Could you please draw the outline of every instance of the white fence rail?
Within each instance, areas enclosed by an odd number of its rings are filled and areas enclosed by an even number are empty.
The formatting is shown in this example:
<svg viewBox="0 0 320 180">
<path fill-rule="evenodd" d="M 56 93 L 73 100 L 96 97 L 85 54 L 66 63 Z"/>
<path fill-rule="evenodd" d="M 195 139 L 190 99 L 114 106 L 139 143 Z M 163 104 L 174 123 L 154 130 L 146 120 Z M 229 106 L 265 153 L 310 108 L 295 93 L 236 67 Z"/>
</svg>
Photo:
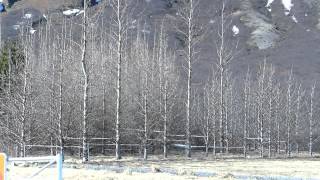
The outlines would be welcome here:
<svg viewBox="0 0 320 180">
<path fill-rule="evenodd" d="M 56 168 L 57 180 L 62 180 L 63 178 L 62 170 L 63 166 L 63 162 L 62 157 L 60 154 L 55 155 L 57 156 L 52 156 L 36 157 L 32 157 L 14 158 L 9 157 L 7 158 L 7 162 L 6 164 L 8 165 L 15 162 L 37 162 L 48 163 L 41 168 L 26 179 L 31 179 L 35 177 L 39 174 L 44 170 L 50 166 L 56 163 Z M 10 179 L 6 179 L 4 180 L 8 180 Z"/>
</svg>

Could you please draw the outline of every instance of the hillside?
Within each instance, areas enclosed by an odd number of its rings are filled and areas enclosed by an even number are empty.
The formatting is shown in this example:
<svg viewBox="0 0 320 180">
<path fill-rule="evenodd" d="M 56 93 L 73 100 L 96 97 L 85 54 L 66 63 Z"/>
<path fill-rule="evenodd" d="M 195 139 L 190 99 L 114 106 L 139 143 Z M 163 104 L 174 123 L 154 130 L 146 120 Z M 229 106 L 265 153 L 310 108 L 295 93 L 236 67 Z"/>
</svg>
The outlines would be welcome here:
<svg viewBox="0 0 320 180">
<path fill-rule="evenodd" d="M 311 81 L 319 78 L 320 59 L 319 61 L 320 50 L 317 48 L 320 43 L 320 25 L 319 21 L 320 9 L 320 1 L 316 0 L 273 0 L 243 0 L 233 1 L 227 5 L 233 10 L 233 17 L 232 26 L 237 27 L 239 32 L 234 36 L 231 32 L 229 38 L 238 38 L 241 52 L 233 64 L 234 68 L 233 71 L 235 75 L 242 74 L 249 67 L 253 68 L 265 58 L 280 68 L 280 72 L 287 72 L 292 66 L 296 75 L 304 81 Z M 23 16 L 27 13 L 33 14 L 32 21 L 37 21 L 50 13 L 59 13 L 70 8 L 77 8 L 81 9 L 80 2 L 76 0 L 63 1 L 35 0 L 23 0 L 15 3 L 14 6 L 5 13 L 1 14 L 2 18 L 2 39 L 11 38 L 17 35 L 15 28 L 26 20 Z M 179 5 L 168 0 L 139 0 L 137 6 L 140 9 L 144 9 L 144 13 L 143 17 L 151 24 L 156 22 L 159 17 L 163 17 L 167 14 L 173 15 Z M 203 63 L 196 64 L 196 72 L 200 82 L 204 75 L 203 72 L 208 72 L 207 62 L 214 61 L 209 59 L 212 46 L 206 49 L 207 46 L 202 49 L 203 53 Z M 205 13 L 201 16 L 204 24 L 210 24 L 210 19 L 214 19 L 213 14 L 209 13 Z M 202 5 L 210 5 L 207 7 L 215 7 L 218 3 L 213 0 L 200 1 Z"/>
</svg>

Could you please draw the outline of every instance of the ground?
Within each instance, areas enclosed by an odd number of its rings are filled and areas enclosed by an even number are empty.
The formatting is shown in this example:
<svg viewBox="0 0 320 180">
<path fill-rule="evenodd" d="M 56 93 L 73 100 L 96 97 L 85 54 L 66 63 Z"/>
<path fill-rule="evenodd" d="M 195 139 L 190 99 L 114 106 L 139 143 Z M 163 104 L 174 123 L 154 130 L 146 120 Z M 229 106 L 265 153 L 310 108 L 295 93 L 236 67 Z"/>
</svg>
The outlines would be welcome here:
<svg viewBox="0 0 320 180">
<path fill-rule="evenodd" d="M 67 157 L 65 162 L 63 171 L 65 180 L 77 180 L 83 179 L 88 180 L 129 179 L 146 180 L 157 179 L 161 180 L 178 179 L 259 179 L 320 179 L 320 159 L 303 157 L 287 159 L 267 159 L 251 158 L 245 159 L 237 157 L 219 158 L 210 157 L 206 158 L 202 157 L 190 159 L 186 159 L 182 157 L 172 156 L 165 160 L 157 156 L 151 156 L 148 161 L 144 161 L 136 157 L 125 157 L 121 160 L 117 161 L 112 157 L 100 156 L 92 158 L 89 164 L 82 164 L 80 160 L 75 158 Z M 40 166 L 33 164 L 27 165 L 9 166 L 10 173 L 9 174 L 10 179 L 18 180 L 29 176 L 38 170 Z M 36 179 L 42 180 L 47 179 L 56 179 L 56 169 L 49 168 L 38 175 Z"/>
</svg>

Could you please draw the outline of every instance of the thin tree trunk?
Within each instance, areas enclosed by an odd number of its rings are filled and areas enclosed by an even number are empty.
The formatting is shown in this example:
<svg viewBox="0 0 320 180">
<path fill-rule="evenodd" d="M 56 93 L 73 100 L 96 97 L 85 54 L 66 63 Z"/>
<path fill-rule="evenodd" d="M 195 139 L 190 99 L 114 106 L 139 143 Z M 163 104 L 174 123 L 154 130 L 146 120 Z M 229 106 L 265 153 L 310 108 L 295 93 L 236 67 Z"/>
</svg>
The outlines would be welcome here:
<svg viewBox="0 0 320 180">
<path fill-rule="evenodd" d="M 167 87 L 167 82 L 165 82 L 164 93 L 164 120 L 163 139 L 163 152 L 164 158 L 167 158 L 167 110 L 168 102 Z"/>
<path fill-rule="evenodd" d="M 272 96 L 270 96 L 269 99 L 269 113 L 268 118 L 269 122 L 268 127 L 269 125 L 268 130 L 268 157 L 271 158 L 271 127 L 272 129 L 271 125 L 272 111 Z"/>
<path fill-rule="evenodd" d="M 147 75 L 148 77 L 147 73 L 145 79 L 146 79 L 144 99 L 144 160 L 147 160 L 147 156 L 148 156 L 147 152 L 148 138 L 148 101 L 147 97 L 148 91 L 147 93 L 148 84 L 148 80 Z"/>
<path fill-rule="evenodd" d="M 287 113 L 286 118 L 287 134 L 287 148 L 286 146 L 287 152 L 287 156 L 290 157 L 291 155 L 291 126 L 290 128 L 291 122 L 290 124 L 291 120 L 291 100 L 292 102 L 291 96 L 292 80 L 292 69 L 289 76 L 288 84 L 287 95 Z"/>
<path fill-rule="evenodd" d="M 299 126 L 298 128 L 299 124 L 300 114 L 301 98 L 301 83 L 298 88 L 297 97 L 298 95 L 297 100 L 297 107 L 296 111 L 295 126 L 295 139 L 296 149 L 296 153 L 299 154 L 299 144 L 298 140 L 299 136 Z"/>
<path fill-rule="evenodd" d="M 224 0 L 222 4 L 221 15 L 221 22 L 220 37 L 221 43 L 218 52 L 219 61 L 220 81 L 220 100 L 219 109 L 220 113 L 219 126 L 219 138 L 220 144 L 219 151 L 220 153 L 224 152 L 224 148 L 225 136 L 224 127 L 226 119 L 226 113 L 225 94 L 225 82 L 224 84 L 225 78 L 225 68 L 226 64 L 225 55 L 225 44 L 224 40 L 225 36 L 224 37 L 225 31 L 225 26 L 224 28 L 225 18 L 224 12 L 225 10 L 225 3 Z"/>
<path fill-rule="evenodd" d="M 89 156 L 88 151 L 89 153 L 88 140 L 88 104 L 89 98 L 88 100 L 89 86 L 89 77 L 87 63 L 86 59 L 87 43 L 87 21 L 86 12 L 88 5 L 87 7 L 87 2 L 88 1 L 84 0 L 84 5 L 83 22 L 83 26 L 82 53 L 81 61 L 82 63 L 82 67 L 84 78 L 83 91 L 84 89 L 83 96 L 83 116 L 82 133 L 83 135 L 82 140 L 83 156 L 82 161 L 85 162 L 89 161 Z"/>
<path fill-rule="evenodd" d="M 188 73 L 187 80 L 187 93 L 186 112 L 186 155 L 187 157 L 191 157 L 191 138 L 190 119 L 191 119 L 190 114 L 191 108 L 190 104 L 191 98 L 191 91 L 192 71 L 192 64 L 193 52 L 192 48 L 193 38 L 193 31 L 192 27 L 193 27 L 192 23 L 193 19 L 193 11 L 194 9 L 193 4 L 193 0 L 190 0 L 189 4 L 190 6 L 188 17 L 188 44 L 187 65 L 188 63 L 187 69 Z"/>
<path fill-rule="evenodd" d="M 271 64 L 270 66 L 268 86 L 269 92 L 268 91 L 269 95 L 269 98 L 268 96 L 269 100 L 268 105 L 269 105 L 268 110 L 269 110 L 268 115 L 268 158 L 271 158 L 271 136 L 272 120 L 272 108 L 273 92 L 272 94 L 273 90 L 273 76 L 274 72 L 273 67 Z"/>
<path fill-rule="evenodd" d="M 313 85 L 310 96 L 310 106 L 309 121 L 309 154 L 312 158 L 313 154 L 313 107 L 314 109 L 313 101 L 314 95 L 315 85 Z"/>
<path fill-rule="evenodd" d="M 208 111 L 207 114 L 205 118 L 206 118 L 206 135 L 205 139 L 206 137 L 205 142 L 205 144 L 206 148 L 205 146 L 206 150 L 205 148 L 206 154 L 205 152 L 206 157 L 208 157 L 209 151 L 209 136 L 210 132 L 209 125 L 210 127 L 209 119 L 208 115 L 209 117 L 208 113 L 209 115 Z"/>
<path fill-rule="evenodd" d="M 26 117 L 27 113 L 26 109 L 27 103 L 27 97 L 28 79 L 28 69 L 27 69 L 29 65 L 28 58 L 28 50 L 25 49 L 25 55 L 26 57 L 24 63 L 24 78 L 23 82 L 22 107 L 21 125 L 20 130 L 20 148 L 19 146 L 20 152 L 20 157 L 25 157 L 26 133 L 25 135 L 26 127 Z"/>
<path fill-rule="evenodd" d="M 120 122 L 122 106 L 121 102 L 122 90 L 121 81 L 122 83 L 122 42 L 123 44 L 122 34 L 121 5 L 121 0 L 117 0 L 116 10 L 118 11 L 116 12 L 117 18 L 117 26 L 118 30 L 117 35 L 117 73 L 116 92 L 116 129 L 115 127 L 116 133 L 116 138 L 115 142 L 116 146 L 115 152 L 116 150 L 116 159 L 121 159 L 120 148 Z"/>
<path fill-rule="evenodd" d="M 244 157 L 247 157 L 247 128 L 248 112 L 248 105 L 250 90 L 250 82 L 249 69 L 246 76 L 246 79 L 244 93 L 245 96 L 244 101 L 244 111 L 245 109 L 244 116 L 244 125 L 243 123 L 244 129 L 243 150 Z"/>
<path fill-rule="evenodd" d="M 54 127 L 55 127 L 55 124 L 53 108 L 55 104 L 54 100 L 55 98 L 54 88 L 55 82 L 55 72 L 54 63 L 52 63 L 52 70 L 51 68 L 52 72 L 51 89 L 51 95 L 50 99 L 51 97 L 50 112 L 51 126 Z M 53 134 L 55 133 L 51 133 L 50 138 L 51 143 L 50 141 L 52 147 L 50 148 L 51 154 L 52 156 L 54 153 L 54 146 L 53 148 L 54 142 L 54 138 L 57 137 Z"/>
<path fill-rule="evenodd" d="M 279 112 L 280 104 L 280 88 L 278 84 L 276 91 L 277 95 L 276 93 L 276 105 L 275 112 L 276 110 L 275 115 L 276 117 L 275 118 L 277 129 L 277 153 L 279 156 L 280 152 L 280 114 L 279 116 L 280 110 Z"/>
<path fill-rule="evenodd" d="M 230 108 L 228 106 L 229 102 L 228 100 L 229 100 L 228 96 L 227 98 L 226 96 L 225 109 L 225 128 L 224 126 L 225 130 L 225 147 L 226 151 L 225 151 L 227 155 L 229 152 L 229 136 L 228 138 L 229 134 L 229 111 L 232 111 L 228 109 Z M 228 88 L 227 91 L 229 91 Z"/>
<path fill-rule="evenodd" d="M 103 115 L 102 130 L 102 135 L 103 139 L 102 140 L 102 145 L 101 152 L 104 156 L 105 152 L 105 128 L 106 124 L 105 126 L 107 116 L 106 109 L 106 93 L 105 86 L 103 86 Z"/>
<path fill-rule="evenodd" d="M 60 62 L 59 77 L 59 104 L 58 121 L 58 135 L 60 148 L 60 152 L 63 160 L 64 160 L 64 144 L 62 128 L 63 124 L 62 115 L 62 103 L 63 87 L 62 82 L 63 64 L 63 60 L 64 59 L 60 58 Z"/>
<path fill-rule="evenodd" d="M 264 132 L 264 127 L 263 110 L 263 103 L 265 92 L 264 84 L 266 69 L 266 61 L 264 61 L 263 66 L 262 72 L 262 76 L 259 83 L 260 89 L 259 101 L 258 116 L 258 120 L 260 129 L 259 130 L 260 148 L 260 157 L 263 158 L 264 154 L 264 136 L 263 138 Z"/>
</svg>

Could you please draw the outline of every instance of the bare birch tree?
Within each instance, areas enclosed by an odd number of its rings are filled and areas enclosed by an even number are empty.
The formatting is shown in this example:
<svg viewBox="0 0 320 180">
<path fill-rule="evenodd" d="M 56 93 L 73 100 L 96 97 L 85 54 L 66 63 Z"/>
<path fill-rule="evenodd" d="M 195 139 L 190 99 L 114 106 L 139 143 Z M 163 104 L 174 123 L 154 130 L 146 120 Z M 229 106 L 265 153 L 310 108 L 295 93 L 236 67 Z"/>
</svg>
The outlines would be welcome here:
<svg viewBox="0 0 320 180">
<path fill-rule="evenodd" d="M 310 101 L 309 118 L 309 154 L 312 158 L 313 154 L 313 134 L 314 122 L 313 117 L 314 119 L 314 98 L 315 88 L 315 84 L 314 84 L 311 89 L 310 97 Z"/>
<path fill-rule="evenodd" d="M 82 50 L 81 59 L 82 69 L 84 78 L 83 91 L 83 108 L 82 137 L 82 142 L 83 156 L 82 161 L 85 162 L 89 161 L 89 156 L 88 151 L 89 153 L 88 140 L 88 112 L 89 96 L 88 98 L 89 92 L 89 78 L 87 52 L 87 37 L 88 25 L 87 12 L 88 4 L 87 0 L 84 0 L 83 5 L 84 9 L 83 12 L 82 33 L 82 39 L 81 52 Z"/>
<path fill-rule="evenodd" d="M 199 9 L 199 5 L 200 1 L 195 0 L 184 1 L 181 9 L 179 10 L 178 15 L 182 23 L 182 27 L 178 28 L 178 33 L 182 36 L 183 44 L 184 48 L 183 49 L 184 64 L 183 65 L 185 71 L 186 69 L 187 77 L 187 86 L 185 99 L 186 111 L 186 124 L 185 128 L 186 142 L 185 141 L 186 149 L 186 156 L 191 158 L 191 126 L 190 128 L 191 121 L 191 117 L 190 113 L 191 109 L 191 94 L 193 74 L 193 65 L 196 61 L 198 52 L 197 52 L 196 48 L 200 41 L 203 36 L 203 30 L 202 26 L 198 23 Z"/>
<path fill-rule="evenodd" d="M 244 136 L 243 143 L 243 151 L 244 157 L 247 157 L 247 144 L 248 132 L 247 134 L 248 126 L 248 122 L 250 106 L 250 93 L 251 89 L 250 78 L 250 72 L 248 68 L 248 71 L 246 75 L 244 87 L 244 115 L 243 132 L 244 133 L 243 136 Z"/>
<path fill-rule="evenodd" d="M 127 29 L 128 23 L 127 19 L 128 13 L 128 4 L 127 0 L 112 0 L 110 3 L 113 9 L 113 20 L 112 18 L 114 29 L 111 35 L 116 44 L 116 57 L 117 61 L 116 74 L 116 116 L 115 123 L 116 121 L 115 134 L 116 134 L 115 141 L 115 153 L 116 159 L 121 159 L 121 155 L 120 153 L 121 149 L 120 145 L 121 141 L 121 131 L 120 133 L 121 128 L 122 112 L 123 111 L 122 98 L 123 94 L 122 89 L 123 73 L 122 75 L 123 68 L 125 41 L 125 34 Z"/>
<path fill-rule="evenodd" d="M 286 97 L 286 129 L 287 127 L 286 134 L 287 137 L 286 142 L 287 140 L 286 150 L 287 156 L 290 157 L 291 155 L 291 134 L 292 110 L 292 102 L 293 84 L 293 70 L 291 69 L 288 80 L 288 83 Z"/>
</svg>

